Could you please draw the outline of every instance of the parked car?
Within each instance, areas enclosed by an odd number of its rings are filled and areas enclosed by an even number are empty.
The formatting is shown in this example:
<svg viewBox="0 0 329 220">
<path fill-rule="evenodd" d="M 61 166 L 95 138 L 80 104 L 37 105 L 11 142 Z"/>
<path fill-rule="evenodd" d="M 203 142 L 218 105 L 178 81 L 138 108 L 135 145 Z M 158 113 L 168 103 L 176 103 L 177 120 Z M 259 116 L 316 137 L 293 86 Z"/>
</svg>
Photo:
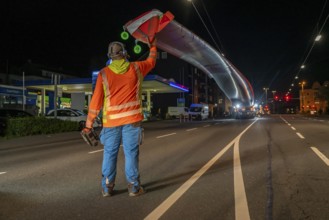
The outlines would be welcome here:
<svg viewBox="0 0 329 220">
<path fill-rule="evenodd" d="M 79 129 L 82 130 L 85 126 L 86 121 L 87 117 L 87 114 L 79 110 L 75 109 L 66 108 L 64 109 L 57 109 L 57 118 L 61 120 L 64 120 L 75 121 L 79 122 Z M 97 117 L 93 125 L 94 128 L 101 127 L 102 127 L 102 123 L 100 118 L 98 117 Z M 47 113 L 46 117 L 54 118 L 55 114 L 55 110 L 51 110 Z"/>
<path fill-rule="evenodd" d="M 14 109 L 0 109 L 0 134 L 1 136 L 4 135 L 6 127 L 7 127 L 8 121 L 9 118 L 13 118 L 28 117 L 33 117 L 33 115 L 28 112 L 22 110 Z"/>
</svg>

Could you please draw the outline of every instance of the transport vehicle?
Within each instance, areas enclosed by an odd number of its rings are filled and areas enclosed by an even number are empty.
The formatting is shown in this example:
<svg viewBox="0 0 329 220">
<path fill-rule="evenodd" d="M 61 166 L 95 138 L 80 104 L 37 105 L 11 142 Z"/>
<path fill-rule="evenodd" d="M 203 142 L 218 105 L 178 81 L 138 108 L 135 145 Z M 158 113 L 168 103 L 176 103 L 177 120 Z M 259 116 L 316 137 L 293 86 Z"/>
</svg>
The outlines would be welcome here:
<svg viewBox="0 0 329 220">
<path fill-rule="evenodd" d="M 191 104 L 191 105 L 189 109 L 189 115 L 191 119 L 196 119 L 201 120 L 208 119 L 209 115 L 209 108 L 208 104 Z"/>
</svg>

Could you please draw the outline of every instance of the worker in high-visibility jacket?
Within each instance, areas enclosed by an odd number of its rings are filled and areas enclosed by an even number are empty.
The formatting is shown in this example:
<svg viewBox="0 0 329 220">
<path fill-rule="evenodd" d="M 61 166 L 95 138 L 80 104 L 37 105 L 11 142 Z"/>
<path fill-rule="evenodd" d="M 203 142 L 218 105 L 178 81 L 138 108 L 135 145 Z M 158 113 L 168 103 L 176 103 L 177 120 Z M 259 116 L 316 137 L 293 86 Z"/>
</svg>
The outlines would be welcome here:
<svg viewBox="0 0 329 220">
<path fill-rule="evenodd" d="M 98 75 L 93 95 L 89 106 L 89 110 L 86 125 L 85 132 L 88 132 L 92 127 L 93 122 L 102 108 L 103 120 L 103 128 L 100 134 L 100 140 L 104 147 L 102 170 L 102 193 L 104 197 L 112 196 L 114 185 L 115 185 L 117 156 L 121 142 L 122 141 L 125 158 L 125 172 L 128 185 L 129 196 L 136 196 L 144 193 L 145 191 L 141 185 L 140 181 L 139 166 L 139 147 L 142 135 L 141 121 L 143 120 L 141 93 L 141 86 L 143 79 L 155 66 L 157 53 L 156 44 L 156 40 L 149 44 L 150 50 L 148 58 L 144 61 L 130 62 L 127 59 L 128 55 L 124 45 L 119 42 L 113 42 L 109 44 L 108 57 L 113 61 L 101 70 Z"/>
</svg>

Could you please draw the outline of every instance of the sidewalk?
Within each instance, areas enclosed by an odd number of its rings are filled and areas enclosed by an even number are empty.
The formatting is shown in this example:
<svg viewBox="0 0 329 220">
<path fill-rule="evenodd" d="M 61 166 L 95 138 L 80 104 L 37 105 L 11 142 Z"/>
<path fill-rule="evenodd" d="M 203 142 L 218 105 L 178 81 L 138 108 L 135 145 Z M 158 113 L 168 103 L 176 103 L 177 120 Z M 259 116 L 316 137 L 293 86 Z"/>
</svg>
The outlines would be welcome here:
<svg viewBox="0 0 329 220">
<path fill-rule="evenodd" d="M 327 114 L 315 115 L 305 114 L 301 114 L 299 115 L 305 117 L 310 118 L 321 119 L 325 120 L 329 120 L 329 115 Z"/>
</svg>

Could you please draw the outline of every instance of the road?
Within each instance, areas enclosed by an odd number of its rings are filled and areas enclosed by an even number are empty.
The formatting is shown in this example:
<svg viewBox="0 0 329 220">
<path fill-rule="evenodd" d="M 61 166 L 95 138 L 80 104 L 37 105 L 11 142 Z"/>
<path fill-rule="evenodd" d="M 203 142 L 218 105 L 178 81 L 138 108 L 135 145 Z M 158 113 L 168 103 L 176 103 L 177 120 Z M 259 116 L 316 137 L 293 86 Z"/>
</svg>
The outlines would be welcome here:
<svg viewBox="0 0 329 220">
<path fill-rule="evenodd" d="M 248 120 L 234 120 L 230 119 L 199 121 L 180 123 L 174 120 L 145 123 L 145 142 L 140 148 L 140 164 L 141 180 L 148 192 L 144 195 L 134 198 L 128 196 L 124 173 L 124 156 L 120 149 L 115 194 L 108 198 L 102 198 L 100 182 L 101 174 L 102 146 L 88 147 L 79 136 L 79 132 L 72 132 L 67 134 L 20 138 L 16 140 L 0 141 L 0 219 L 140 219 L 255 219 L 329 219 L 329 120 L 310 120 L 297 115 L 274 115 Z"/>
</svg>

